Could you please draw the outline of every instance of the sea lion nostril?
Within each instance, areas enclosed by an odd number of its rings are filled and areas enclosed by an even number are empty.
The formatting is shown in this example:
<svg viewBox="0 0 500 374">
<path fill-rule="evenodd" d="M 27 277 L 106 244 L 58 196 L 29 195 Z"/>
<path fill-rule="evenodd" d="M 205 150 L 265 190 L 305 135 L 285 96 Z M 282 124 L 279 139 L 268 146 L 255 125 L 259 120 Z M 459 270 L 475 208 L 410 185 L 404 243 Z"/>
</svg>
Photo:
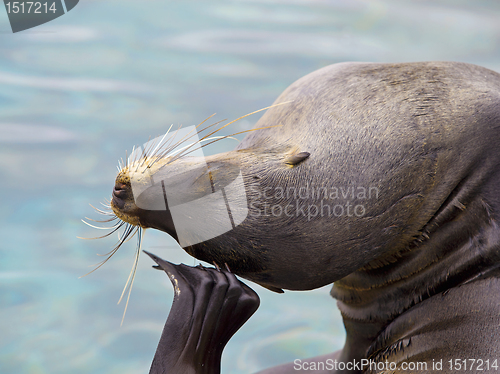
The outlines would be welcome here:
<svg viewBox="0 0 500 374">
<path fill-rule="evenodd" d="M 128 187 L 127 186 L 126 184 L 117 182 L 114 187 L 114 190 L 124 190 Z"/>
<path fill-rule="evenodd" d="M 121 199 L 125 199 L 128 195 L 128 189 L 126 184 L 120 183 L 116 183 L 113 189 L 113 196 Z"/>
</svg>

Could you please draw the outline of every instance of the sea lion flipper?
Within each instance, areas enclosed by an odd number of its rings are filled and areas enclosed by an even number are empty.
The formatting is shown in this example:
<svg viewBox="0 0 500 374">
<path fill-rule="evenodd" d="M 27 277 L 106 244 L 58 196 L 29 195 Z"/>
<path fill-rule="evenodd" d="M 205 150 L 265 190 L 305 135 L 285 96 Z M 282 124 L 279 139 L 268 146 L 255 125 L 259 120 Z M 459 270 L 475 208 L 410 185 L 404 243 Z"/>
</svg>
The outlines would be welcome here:
<svg viewBox="0 0 500 374">
<path fill-rule="evenodd" d="M 211 356 L 220 348 L 220 353 L 230 339 L 236 332 L 251 316 L 257 309 L 260 303 L 258 296 L 252 289 L 237 279 L 234 274 L 224 271 L 219 271 L 212 269 L 207 269 L 207 272 L 213 277 L 214 283 L 211 296 L 203 317 L 203 329 L 196 349 L 212 347 L 208 352 L 212 351 Z"/>
<path fill-rule="evenodd" d="M 152 364 L 150 373 L 180 372 L 201 373 L 216 373 L 220 371 L 220 361 L 223 349 L 228 341 L 258 308 L 260 301 L 258 295 L 249 287 L 237 279 L 235 275 L 225 270 L 219 270 L 197 266 L 193 267 L 182 264 L 176 265 L 162 259 L 150 253 L 146 252 L 167 274 L 175 289 L 174 301 L 167 320 Z"/>
</svg>

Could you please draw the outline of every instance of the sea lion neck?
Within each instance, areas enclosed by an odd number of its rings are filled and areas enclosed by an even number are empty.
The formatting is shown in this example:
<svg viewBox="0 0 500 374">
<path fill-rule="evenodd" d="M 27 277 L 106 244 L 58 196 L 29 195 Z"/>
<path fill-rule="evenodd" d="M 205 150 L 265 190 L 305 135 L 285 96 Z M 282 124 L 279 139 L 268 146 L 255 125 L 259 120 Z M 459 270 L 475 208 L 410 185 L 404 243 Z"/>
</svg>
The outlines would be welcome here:
<svg viewBox="0 0 500 374">
<path fill-rule="evenodd" d="M 342 314 L 347 334 L 346 342 L 341 359 L 346 361 L 363 358 L 384 350 L 388 342 L 397 342 L 402 337 L 398 335 L 398 322 L 406 321 L 404 316 L 423 302 L 440 294 L 444 295 L 449 291 L 466 284 L 470 287 L 479 287 L 477 292 L 481 292 L 479 281 L 485 278 L 499 277 L 500 243 L 500 229 L 491 206 L 485 202 L 486 193 L 470 202 L 454 212 L 449 220 L 438 225 L 422 239 L 418 238 L 412 245 L 393 262 L 374 269 L 361 269 L 334 283 L 330 294 L 338 300 L 337 304 Z M 477 317 L 487 317 L 487 311 L 479 310 Z M 421 325 L 425 325 L 425 321 L 421 321 Z"/>
<path fill-rule="evenodd" d="M 486 202 L 491 200 L 491 195 L 498 178 L 493 178 L 483 191 L 468 199 L 465 204 L 459 205 L 451 199 L 440 213 L 447 215 L 446 220 L 440 220 L 442 216 L 435 216 L 426 226 L 421 236 L 412 242 L 404 253 L 400 253 L 393 262 L 375 268 L 365 267 L 336 282 L 330 294 L 339 301 L 338 305 L 345 319 L 355 321 L 369 321 L 378 323 L 383 326 L 413 306 L 432 296 L 481 278 L 497 276 L 500 256 L 500 228 L 498 223 L 496 209 Z"/>
</svg>

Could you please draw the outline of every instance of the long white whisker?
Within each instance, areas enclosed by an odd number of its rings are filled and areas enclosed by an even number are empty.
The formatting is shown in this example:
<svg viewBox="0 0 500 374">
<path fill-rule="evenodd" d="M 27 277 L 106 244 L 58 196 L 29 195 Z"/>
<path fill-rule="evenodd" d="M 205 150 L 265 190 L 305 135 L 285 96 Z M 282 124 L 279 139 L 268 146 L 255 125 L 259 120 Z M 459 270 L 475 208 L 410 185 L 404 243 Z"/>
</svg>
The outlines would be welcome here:
<svg viewBox="0 0 500 374">
<path fill-rule="evenodd" d="M 167 131 L 155 148 L 152 152 L 151 151 L 150 157 L 154 155 L 158 149 L 162 144 L 165 138 L 168 134 L 173 125 L 174 124 L 172 124 Z"/>
<path fill-rule="evenodd" d="M 166 156 L 166 157 L 170 157 L 175 155 L 187 149 L 196 144 L 202 143 L 202 142 L 211 140 L 216 139 L 229 138 L 232 136 L 230 135 L 226 136 L 219 136 L 203 139 L 193 143 L 191 143 L 180 149 L 167 155 Z M 197 149 L 194 149 L 189 152 L 192 152 L 196 150 Z M 235 138 L 233 138 L 231 139 L 237 140 L 239 140 Z"/>
<path fill-rule="evenodd" d="M 148 168 L 150 168 L 159 160 L 172 154 L 171 152 L 175 149 L 181 144 L 187 141 L 193 137 L 197 135 L 198 134 L 194 134 L 186 138 L 186 136 L 171 146 L 168 144 L 169 145 L 166 150 L 161 153 L 153 160 L 148 164 Z M 218 121 L 200 130 L 200 133 L 206 130 L 211 127 L 216 125 L 224 121 L 226 121 L 226 119 L 225 119 Z M 198 125 L 197 124 L 196 129 L 209 119 L 215 115 L 215 113 L 203 121 Z M 196 142 L 191 143 L 193 144 L 197 144 L 199 140 Z M 176 136 L 174 134 L 174 136 L 171 140 Z"/>
<path fill-rule="evenodd" d="M 146 156 L 146 148 L 145 146 L 143 150 L 142 148 L 142 155 L 137 161 L 137 163 L 135 171 L 136 173 L 140 165 L 140 160 L 145 158 Z M 151 136 L 150 136 L 147 143 L 149 143 L 151 140 Z"/>
<path fill-rule="evenodd" d="M 86 217 L 84 218 L 91 221 L 93 222 L 104 223 L 105 223 L 114 221 L 118 219 L 119 218 L 115 216 L 109 219 L 103 220 L 96 220 Z"/>
<path fill-rule="evenodd" d="M 123 224 L 117 223 L 117 224 L 110 227 L 101 227 L 93 225 L 87 222 L 83 219 L 81 221 L 87 225 L 93 228 L 103 230 L 107 230 L 116 228 L 121 226 Z"/>
<path fill-rule="evenodd" d="M 128 156 L 127 161 L 127 167 L 129 167 L 134 160 L 133 159 L 131 163 L 130 157 L 131 158 L 133 154 L 135 158 L 135 146 L 134 144 L 131 154 Z"/>
<path fill-rule="evenodd" d="M 118 302 L 119 305 L 128 287 L 128 294 L 126 303 L 124 311 L 122 318 L 121 324 L 122 326 L 125 317 L 128 306 L 133 285 L 135 278 L 136 273 L 139 259 L 140 252 L 142 247 L 143 233 L 143 229 L 139 227 L 136 231 L 138 236 L 138 243 L 136 252 L 133 265 L 125 286 Z M 129 283 L 130 280 L 130 285 Z"/>
</svg>

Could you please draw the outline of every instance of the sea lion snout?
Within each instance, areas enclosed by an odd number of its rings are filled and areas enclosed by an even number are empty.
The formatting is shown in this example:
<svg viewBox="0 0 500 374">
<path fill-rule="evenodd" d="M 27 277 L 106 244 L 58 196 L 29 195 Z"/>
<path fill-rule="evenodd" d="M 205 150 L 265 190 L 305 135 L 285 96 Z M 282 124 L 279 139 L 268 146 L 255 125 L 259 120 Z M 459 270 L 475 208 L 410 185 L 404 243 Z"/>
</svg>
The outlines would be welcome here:
<svg viewBox="0 0 500 374">
<path fill-rule="evenodd" d="M 112 198 L 110 204 L 111 208 L 116 216 L 122 220 L 135 226 L 139 226 L 143 227 L 137 215 L 137 207 L 134 200 L 134 197 L 130 181 L 125 179 L 123 174 L 119 174 L 116 179 L 115 185 L 112 191 Z"/>
<path fill-rule="evenodd" d="M 112 191 L 113 201 L 121 208 L 123 208 L 124 202 L 129 196 L 131 192 L 130 189 L 130 185 L 127 186 L 126 184 L 118 182 L 117 181 Z"/>
</svg>

